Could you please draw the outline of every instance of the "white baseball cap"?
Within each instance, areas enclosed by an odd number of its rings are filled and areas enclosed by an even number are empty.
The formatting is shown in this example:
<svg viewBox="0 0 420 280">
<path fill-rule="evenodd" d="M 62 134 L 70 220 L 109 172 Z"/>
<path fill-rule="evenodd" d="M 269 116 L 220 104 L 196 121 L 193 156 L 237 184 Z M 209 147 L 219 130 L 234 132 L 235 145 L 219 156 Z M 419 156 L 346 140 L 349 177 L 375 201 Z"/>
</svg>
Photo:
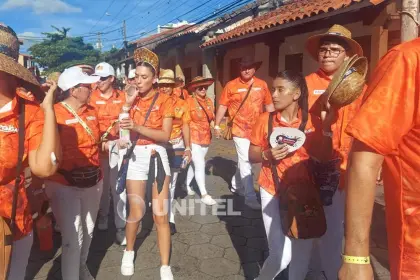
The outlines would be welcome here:
<svg viewBox="0 0 420 280">
<path fill-rule="evenodd" d="M 100 77 L 94 76 L 90 76 L 83 72 L 81 67 L 75 66 L 64 70 L 64 71 L 60 76 L 57 83 L 60 88 L 64 91 L 66 91 L 80 84 L 90 84 L 95 83 L 99 81 Z"/>
<path fill-rule="evenodd" d="M 131 69 L 128 75 L 128 79 L 132 79 L 136 77 L 135 76 L 136 69 L 132 69 L 132 71 Z"/>
<path fill-rule="evenodd" d="M 104 77 L 115 76 L 115 71 L 113 67 L 109 64 L 105 62 L 103 62 L 96 65 L 95 69 L 95 73 L 92 75 L 97 76 Z"/>
</svg>

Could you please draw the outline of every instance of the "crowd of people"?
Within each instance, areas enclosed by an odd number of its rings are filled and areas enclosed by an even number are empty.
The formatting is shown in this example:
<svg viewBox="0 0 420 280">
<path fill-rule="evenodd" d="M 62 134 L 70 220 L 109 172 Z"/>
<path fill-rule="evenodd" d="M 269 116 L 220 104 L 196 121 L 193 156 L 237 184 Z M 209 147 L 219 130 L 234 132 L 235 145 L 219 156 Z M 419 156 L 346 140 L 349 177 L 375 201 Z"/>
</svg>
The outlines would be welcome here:
<svg viewBox="0 0 420 280">
<path fill-rule="evenodd" d="M 176 77 L 173 70 L 160 68 L 159 57 L 145 47 L 134 51 L 135 68 L 129 72 L 124 89 L 117 89 L 115 69 L 105 61 L 95 66 L 76 65 L 48 78 L 42 86 L 29 71 L 18 64 L 19 42 L 15 33 L 10 27 L 0 24 L 0 212 L 2 228 L 10 228 L 13 242 L 2 246 L 11 246 L 10 261 L 0 264 L 10 280 L 23 280 L 33 241 L 33 213 L 40 213 L 48 200 L 62 241 L 61 273 L 64 280 L 94 280 L 86 264 L 94 229 L 108 231 L 110 214 L 114 216 L 117 243 L 125 247 L 121 262 L 121 275 L 128 276 L 134 275 L 134 244 L 145 212 L 150 203 L 156 228 L 161 261 L 160 276 L 162 280 L 174 279 L 170 266 L 171 236 L 176 233 L 175 216 L 172 208 L 179 172 L 187 172 L 185 186 L 188 196 L 200 195 L 202 204 L 211 206 L 217 203 L 211 195 L 211 186 L 206 186 L 205 164 L 213 133 L 217 138 L 233 139 L 238 157 L 238 167 L 230 185 L 232 193 L 244 196 L 246 206 L 261 211 L 270 252 L 256 280 L 272 280 L 289 266 L 288 280 L 304 280 L 310 268 L 321 271 L 327 279 L 358 280 L 372 280 L 373 275 L 369 257 L 369 231 L 377 176 L 383 161 L 387 206 L 387 218 L 392 279 L 415 279 L 419 269 L 415 261 L 418 255 L 417 234 L 419 202 L 417 186 L 420 167 L 414 156 L 419 155 L 418 78 L 419 39 L 393 49 L 385 57 L 374 74 L 369 87 L 365 85 L 345 107 L 330 103 L 332 85 L 336 91 L 341 85 L 335 83 L 356 72 L 354 67 L 342 74 L 343 67 L 364 54 L 362 48 L 352 37 L 349 30 L 336 24 L 326 32 L 308 38 L 305 49 L 320 66 L 317 71 L 305 77 L 300 73 L 289 70 L 282 71 L 273 79 L 271 91 L 266 82 L 254 76 L 261 64 L 250 57 L 241 59 L 239 77 L 226 84 L 216 108 L 206 93 L 214 81 L 210 78 L 196 77 L 185 84 L 185 77 Z M 34 182 L 42 182 L 45 188 L 24 188 L 24 169 L 28 167 Z M 252 164 L 263 164 L 259 176 L 259 193 L 254 188 Z M 225 131 L 221 130 L 221 123 L 227 112 L 229 116 Z M 199 190 L 191 188 L 194 177 Z M 345 227 L 346 233 L 344 253 L 342 249 Z M 320 259 L 319 267 L 310 261 Z"/>
</svg>

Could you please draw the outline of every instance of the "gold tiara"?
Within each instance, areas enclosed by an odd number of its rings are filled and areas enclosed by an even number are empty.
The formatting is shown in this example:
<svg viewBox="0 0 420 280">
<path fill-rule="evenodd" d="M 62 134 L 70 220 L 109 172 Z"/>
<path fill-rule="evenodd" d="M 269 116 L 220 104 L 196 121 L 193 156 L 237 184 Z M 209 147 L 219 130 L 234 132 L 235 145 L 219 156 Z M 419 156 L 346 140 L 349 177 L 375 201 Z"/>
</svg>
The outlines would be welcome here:
<svg viewBox="0 0 420 280">
<path fill-rule="evenodd" d="M 159 59 L 157 55 L 149 49 L 142 47 L 143 48 L 136 49 L 134 52 L 134 60 L 136 64 L 136 65 L 142 62 L 145 62 L 151 65 L 157 73 L 159 68 Z"/>
</svg>

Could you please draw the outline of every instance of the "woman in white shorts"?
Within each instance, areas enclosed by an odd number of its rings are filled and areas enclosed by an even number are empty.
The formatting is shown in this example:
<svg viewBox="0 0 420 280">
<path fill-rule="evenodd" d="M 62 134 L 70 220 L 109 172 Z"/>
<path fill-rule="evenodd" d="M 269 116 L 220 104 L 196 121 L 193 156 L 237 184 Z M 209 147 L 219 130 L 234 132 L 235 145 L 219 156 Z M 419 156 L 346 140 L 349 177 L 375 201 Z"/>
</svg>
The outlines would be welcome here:
<svg viewBox="0 0 420 280">
<path fill-rule="evenodd" d="M 121 272 L 124 276 L 134 275 L 134 246 L 139 225 L 149 201 L 145 200 L 146 196 L 152 200 L 153 216 L 157 229 L 159 250 L 161 258 L 161 265 L 160 274 L 162 280 L 172 280 L 173 276 L 169 264 L 171 241 L 170 231 L 167 212 L 168 206 L 170 175 L 170 167 L 165 147 L 165 143 L 169 141 L 172 128 L 173 109 L 170 97 L 164 94 L 160 94 L 156 89 L 159 65 L 159 60 L 156 54 L 145 48 L 135 50 L 134 57 L 136 64 L 136 86 L 127 89 L 127 100 L 122 112 L 129 113 L 129 117 L 120 120 L 120 129 L 126 129 L 131 131 L 131 141 L 136 141 L 134 151 L 128 162 L 126 188 L 129 207 L 129 214 L 126 226 L 126 235 L 127 245 L 122 259 Z M 119 156 L 124 157 L 124 150 Z"/>
</svg>

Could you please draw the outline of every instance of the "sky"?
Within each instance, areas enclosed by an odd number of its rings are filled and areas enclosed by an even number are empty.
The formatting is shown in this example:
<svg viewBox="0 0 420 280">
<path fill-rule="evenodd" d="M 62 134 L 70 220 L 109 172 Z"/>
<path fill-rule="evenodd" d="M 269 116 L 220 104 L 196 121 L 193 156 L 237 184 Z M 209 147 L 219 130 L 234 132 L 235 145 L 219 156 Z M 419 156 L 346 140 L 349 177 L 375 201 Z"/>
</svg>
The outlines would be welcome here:
<svg viewBox="0 0 420 280">
<path fill-rule="evenodd" d="M 101 37 L 104 50 L 109 49 L 113 46 L 119 48 L 123 45 L 122 21 L 126 20 L 128 42 L 155 33 L 158 25 L 164 25 L 170 23 L 176 23 L 183 20 L 190 22 L 196 22 L 211 14 L 215 14 L 221 8 L 239 0 L 0 0 L 0 21 L 13 28 L 20 38 L 24 39 L 24 44 L 21 48 L 21 52 L 26 52 L 31 45 L 42 40 L 42 32 L 53 32 L 51 26 L 71 28 L 69 36 L 83 36 L 85 41 L 94 44 L 98 41 L 98 32 L 102 33 Z M 248 0 L 240 0 L 242 5 L 251 2 Z"/>
</svg>

